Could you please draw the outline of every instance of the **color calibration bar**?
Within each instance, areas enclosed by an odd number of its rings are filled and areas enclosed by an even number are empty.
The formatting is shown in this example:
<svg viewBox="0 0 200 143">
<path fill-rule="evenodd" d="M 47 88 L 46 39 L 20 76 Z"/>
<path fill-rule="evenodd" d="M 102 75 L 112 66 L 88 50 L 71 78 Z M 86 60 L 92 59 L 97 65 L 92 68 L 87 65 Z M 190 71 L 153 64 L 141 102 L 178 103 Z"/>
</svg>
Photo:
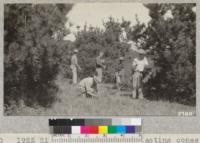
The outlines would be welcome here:
<svg viewBox="0 0 200 143">
<path fill-rule="evenodd" d="M 51 133 L 58 134 L 136 134 L 141 132 L 141 126 L 124 126 L 120 125 L 118 126 L 56 126 L 50 127 Z"/>
<path fill-rule="evenodd" d="M 72 119 L 74 120 L 67 119 L 63 119 L 49 120 L 50 132 L 54 134 L 137 134 L 141 133 L 141 119 L 139 118 L 125 118 L 121 119 L 122 118 L 118 119 Z"/>
</svg>

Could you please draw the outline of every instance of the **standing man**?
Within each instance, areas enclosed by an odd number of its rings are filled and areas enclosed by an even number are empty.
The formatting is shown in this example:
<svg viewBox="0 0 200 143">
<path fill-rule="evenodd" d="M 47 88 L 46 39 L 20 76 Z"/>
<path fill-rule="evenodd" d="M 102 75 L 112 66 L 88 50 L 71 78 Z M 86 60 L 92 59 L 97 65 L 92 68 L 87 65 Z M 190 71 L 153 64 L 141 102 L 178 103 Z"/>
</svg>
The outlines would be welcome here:
<svg viewBox="0 0 200 143">
<path fill-rule="evenodd" d="M 138 52 L 139 56 L 138 57 L 134 59 L 133 64 L 133 73 L 132 78 L 133 88 L 132 97 L 134 98 L 139 97 L 139 99 L 143 99 L 142 84 L 143 73 L 145 69 L 145 67 L 149 65 L 148 62 L 147 58 L 145 57 L 145 53 L 146 53 L 143 49 L 139 49 Z"/>
<path fill-rule="evenodd" d="M 71 58 L 71 67 L 70 65 L 72 72 L 72 78 L 73 84 L 77 84 L 77 77 L 78 79 L 77 73 L 78 69 L 81 70 L 80 65 L 79 67 L 77 56 L 78 50 L 76 49 L 74 49 L 73 54 Z"/>
<path fill-rule="evenodd" d="M 124 84 L 125 79 L 125 75 L 124 66 L 123 61 L 124 63 L 124 57 L 120 57 L 119 59 L 118 66 L 116 70 L 115 76 L 116 82 L 116 86 L 119 91 L 121 90 L 122 86 L 123 82 Z"/>
<path fill-rule="evenodd" d="M 119 41 L 122 42 L 127 42 L 127 38 L 128 40 L 127 35 L 127 34 L 124 27 L 123 29 L 122 27 L 121 32 L 121 34 L 119 36 Z"/>
<path fill-rule="evenodd" d="M 105 68 L 103 56 L 104 56 L 104 54 L 101 50 L 99 54 L 99 55 L 96 59 L 96 70 L 100 83 L 102 82 L 103 72 L 103 68 Z"/>
</svg>

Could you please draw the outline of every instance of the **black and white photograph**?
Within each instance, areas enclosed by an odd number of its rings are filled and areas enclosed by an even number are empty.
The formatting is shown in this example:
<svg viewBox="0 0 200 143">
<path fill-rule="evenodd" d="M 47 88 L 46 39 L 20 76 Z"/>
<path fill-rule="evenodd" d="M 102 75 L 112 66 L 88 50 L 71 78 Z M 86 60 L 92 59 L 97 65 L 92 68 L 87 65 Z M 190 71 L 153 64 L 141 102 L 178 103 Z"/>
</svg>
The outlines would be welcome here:
<svg viewBox="0 0 200 143">
<path fill-rule="evenodd" d="M 48 4 L 4 4 L 4 115 L 9 116 L 52 116 L 56 115 L 63 116 L 180 116 L 187 113 L 187 116 L 196 116 L 196 3 L 190 3 L 111 3 L 91 3 L 70 3 Z"/>
</svg>

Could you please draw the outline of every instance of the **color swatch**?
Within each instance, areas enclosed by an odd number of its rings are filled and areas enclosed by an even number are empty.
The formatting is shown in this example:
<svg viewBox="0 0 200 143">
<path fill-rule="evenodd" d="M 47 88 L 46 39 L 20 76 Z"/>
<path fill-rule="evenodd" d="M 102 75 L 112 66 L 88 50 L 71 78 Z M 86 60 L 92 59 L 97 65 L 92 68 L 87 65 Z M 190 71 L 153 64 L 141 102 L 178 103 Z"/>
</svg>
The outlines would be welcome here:
<svg viewBox="0 0 200 143">
<path fill-rule="evenodd" d="M 139 126 L 125 126 L 119 125 L 121 126 L 54 126 L 50 128 L 53 128 L 52 133 L 59 134 L 130 134 L 139 133 L 141 131 L 141 127 Z"/>
<path fill-rule="evenodd" d="M 49 122 L 50 128 L 51 133 L 56 134 L 136 134 L 141 132 L 141 120 L 137 119 L 132 120 L 128 118 L 128 119 L 125 120 L 121 119 L 116 119 L 112 120 L 106 119 L 83 119 L 85 120 L 77 119 L 72 120 L 66 119 L 61 119 L 54 120 Z"/>
</svg>

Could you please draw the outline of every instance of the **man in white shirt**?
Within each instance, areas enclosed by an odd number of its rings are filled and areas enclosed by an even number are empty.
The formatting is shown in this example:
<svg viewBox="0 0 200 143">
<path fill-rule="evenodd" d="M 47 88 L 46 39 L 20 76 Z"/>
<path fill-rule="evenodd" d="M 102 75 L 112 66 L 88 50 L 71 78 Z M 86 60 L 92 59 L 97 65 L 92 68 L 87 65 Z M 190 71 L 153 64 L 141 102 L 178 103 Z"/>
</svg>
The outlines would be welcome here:
<svg viewBox="0 0 200 143">
<path fill-rule="evenodd" d="M 100 81 L 98 77 L 97 78 L 97 74 L 96 73 L 93 77 L 89 77 L 85 78 L 84 79 L 80 81 L 79 86 L 79 88 L 81 92 L 81 96 L 92 97 L 97 96 L 98 91 L 97 86 L 98 83 L 100 83 Z"/>
<path fill-rule="evenodd" d="M 70 67 L 72 71 L 72 78 L 73 84 L 77 84 L 77 77 L 78 79 L 77 73 L 77 69 L 81 70 L 80 65 L 79 67 L 77 56 L 78 51 L 79 50 L 75 49 L 73 54 L 71 58 L 71 63 Z"/>
<path fill-rule="evenodd" d="M 141 99 L 143 99 L 142 84 L 142 82 L 143 72 L 146 66 L 148 66 L 148 61 L 146 57 L 145 56 L 145 51 L 141 49 L 139 49 L 138 52 L 139 55 L 137 59 L 136 57 L 133 62 L 133 73 L 132 77 L 133 83 L 132 81 L 133 85 L 133 88 L 132 97 L 135 98 L 138 96 Z"/>
</svg>

